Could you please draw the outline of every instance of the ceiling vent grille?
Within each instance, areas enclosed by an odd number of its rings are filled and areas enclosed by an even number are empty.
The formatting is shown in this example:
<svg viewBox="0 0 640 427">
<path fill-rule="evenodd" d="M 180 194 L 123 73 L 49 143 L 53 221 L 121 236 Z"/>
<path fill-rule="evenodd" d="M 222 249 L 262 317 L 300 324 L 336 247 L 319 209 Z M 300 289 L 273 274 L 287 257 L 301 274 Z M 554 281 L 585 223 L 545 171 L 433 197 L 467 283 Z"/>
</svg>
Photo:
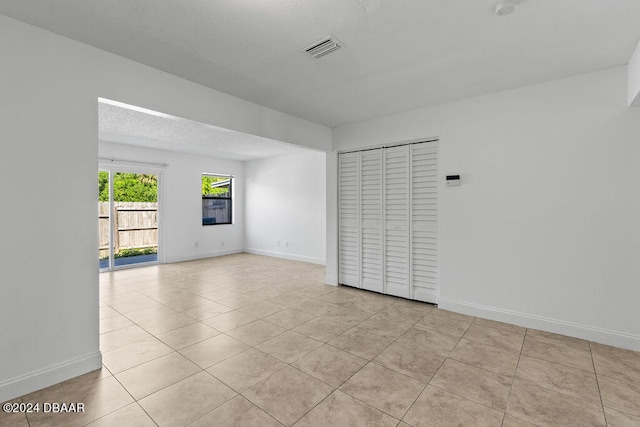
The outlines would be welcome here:
<svg viewBox="0 0 640 427">
<path fill-rule="evenodd" d="M 302 50 L 305 54 L 316 59 L 328 54 L 341 48 L 340 42 L 333 37 L 329 36 L 309 46 Z"/>
</svg>

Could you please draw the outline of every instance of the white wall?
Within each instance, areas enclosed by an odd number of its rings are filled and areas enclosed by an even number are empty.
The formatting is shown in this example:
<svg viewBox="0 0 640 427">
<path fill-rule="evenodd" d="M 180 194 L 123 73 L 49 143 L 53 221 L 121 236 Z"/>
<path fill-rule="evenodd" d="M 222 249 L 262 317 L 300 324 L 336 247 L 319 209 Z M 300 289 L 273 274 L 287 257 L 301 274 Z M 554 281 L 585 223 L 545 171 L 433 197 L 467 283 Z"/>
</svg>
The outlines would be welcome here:
<svg viewBox="0 0 640 427">
<path fill-rule="evenodd" d="M 640 198 L 638 194 L 640 179 L 640 110 L 627 108 L 626 67 L 620 67 L 341 127 L 334 130 L 334 149 L 339 150 L 435 136 L 440 137 L 440 307 L 447 309 L 547 330 L 640 350 L 640 238 Z M 442 181 L 447 173 L 461 173 L 462 186 L 446 188 Z M 337 246 L 328 247 L 328 264 L 334 261 Z M 335 214 L 328 219 L 330 228 L 334 228 Z M 335 265 L 327 265 L 327 271 L 335 271 Z"/>
<path fill-rule="evenodd" d="M 244 162 L 158 150 L 100 141 L 99 146 L 99 158 L 111 158 L 142 162 L 149 162 L 169 165 L 160 169 L 162 190 L 161 211 L 161 260 L 168 262 L 175 262 L 242 252 L 244 239 Z M 233 190 L 233 225 L 202 226 L 201 175 L 206 172 L 234 175 Z M 137 167 L 134 162 L 129 167 Z"/>
<path fill-rule="evenodd" d="M 0 312 L 0 402 L 100 367 L 101 361 L 98 336 L 98 269 L 94 249 L 98 245 L 96 206 L 98 155 L 97 98 L 102 97 L 238 131 L 319 149 L 329 149 L 331 142 L 330 129 L 216 91 L 16 21 L 0 15 L 0 192 L 3 196 L 3 207 L 0 211 L 0 268 L 2 275 Z"/>
<path fill-rule="evenodd" d="M 309 151 L 304 153 L 281 156 L 245 162 L 246 186 L 245 231 L 245 251 L 248 252 L 320 264 L 325 264 L 326 246 L 326 171 L 325 152 Z"/>
<path fill-rule="evenodd" d="M 628 104 L 631 106 L 640 106 L 640 41 L 636 48 L 634 53 L 630 59 L 628 65 Z"/>
<path fill-rule="evenodd" d="M 78 75 L 72 71 L 73 63 L 51 67 L 58 53 L 45 43 L 39 47 L 37 41 L 17 47 L 24 33 L 11 31 L 13 24 L 0 17 L 0 181 L 2 199 L 0 213 L 0 269 L 2 273 L 0 307 L 0 402 L 32 390 L 34 378 L 45 377 L 44 385 L 99 367 L 101 359 L 98 349 L 98 297 L 96 252 L 92 249 L 97 247 L 97 222 L 87 218 L 96 217 L 95 200 L 97 160 L 97 99 L 77 91 Z M 57 106 L 55 100 L 64 100 Z"/>
</svg>

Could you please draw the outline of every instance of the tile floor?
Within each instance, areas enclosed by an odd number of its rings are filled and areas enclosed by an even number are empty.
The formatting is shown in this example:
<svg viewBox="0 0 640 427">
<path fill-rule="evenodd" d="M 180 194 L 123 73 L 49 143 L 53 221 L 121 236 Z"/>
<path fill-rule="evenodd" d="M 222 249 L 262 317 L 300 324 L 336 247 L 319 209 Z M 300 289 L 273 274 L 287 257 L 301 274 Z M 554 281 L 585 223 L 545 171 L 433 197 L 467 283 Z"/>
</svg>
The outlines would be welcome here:
<svg viewBox="0 0 640 427">
<path fill-rule="evenodd" d="M 440 310 L 434 306 L 348 288 L 323 285 L 323 267 L 259 256 L 243 254 L 212 259 L 104 273 L 100 277 L 101 346 L 104 368 L 22 397 L 21 402 L 84 402 L 85 414 L 50 414 L 8 415 L 0 412 L 0 426 L 77 426 L 282 426 L 526 426 L 535 425 L 584 426 L 640 426 L 640 353 Z"/>
</svg>

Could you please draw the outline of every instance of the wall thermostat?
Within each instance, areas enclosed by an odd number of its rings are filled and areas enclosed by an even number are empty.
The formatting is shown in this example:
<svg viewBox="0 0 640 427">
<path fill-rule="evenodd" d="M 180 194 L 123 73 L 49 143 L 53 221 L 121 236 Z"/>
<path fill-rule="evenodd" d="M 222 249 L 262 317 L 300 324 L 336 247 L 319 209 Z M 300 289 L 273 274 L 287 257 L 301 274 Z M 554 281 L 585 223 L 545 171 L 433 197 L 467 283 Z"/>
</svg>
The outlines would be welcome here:
<svg viewBox="0 0 640 427">
<path fill-rule="evenodd" d="M 446 175 L 446 185 L 449 186 L 459 186 L 461 182 L 460 175 Z"/>
</svg>

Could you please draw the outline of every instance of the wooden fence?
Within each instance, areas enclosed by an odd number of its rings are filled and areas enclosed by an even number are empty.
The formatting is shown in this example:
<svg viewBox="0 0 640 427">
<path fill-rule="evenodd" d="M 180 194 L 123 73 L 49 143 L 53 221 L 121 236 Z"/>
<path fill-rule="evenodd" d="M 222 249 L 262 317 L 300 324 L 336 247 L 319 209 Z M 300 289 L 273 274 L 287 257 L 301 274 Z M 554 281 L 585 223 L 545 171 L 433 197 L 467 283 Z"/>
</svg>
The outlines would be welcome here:
<svg viewBox="0 0 640 427">
<path fill-rule="evenodd" d="M 203 216 L 203 224 L 229 223 L 231 219 L 229 214 L 230 214 L 231 199 L 217 199 L 211 198 L 209 199 L 203 198 L 202 212 Z"/>
<path fill-rule="evenodd" d="M 114 202 L 114 255 L 122 249 L 158 248 L 158 207 L 157 202 Z M 99 255 L 101 259 L 109 256 L 109 202 L 99 202 Z"/>
</svg>

